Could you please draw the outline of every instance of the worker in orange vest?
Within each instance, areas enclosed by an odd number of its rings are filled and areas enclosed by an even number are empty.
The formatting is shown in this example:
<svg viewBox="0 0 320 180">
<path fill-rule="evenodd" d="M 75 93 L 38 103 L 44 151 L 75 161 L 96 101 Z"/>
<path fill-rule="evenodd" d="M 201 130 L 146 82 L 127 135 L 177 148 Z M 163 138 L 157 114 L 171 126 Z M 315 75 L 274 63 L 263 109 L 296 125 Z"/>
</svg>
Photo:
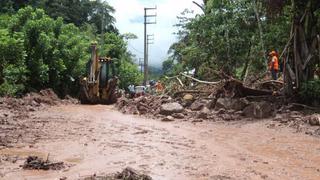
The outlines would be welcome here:
<svg viewBox="0 0 320 180">
<path fill-rule="evenodd" d="M 164 88 L 161 82 L 160 81 L 160 80 L 155 84 L 156 90 L 157 93 L 161 93 L 164 89 Z"/>
<path fill-rule="evenodd" d="M 272 78 L 273 80 L 277 80 L 278 77 L 277 77 L 279 69 L 279 62 L 278 55 L 276 51 L 271 51 L 269 54 L 271 58 L 270 62 L 269 63 L 269 69 L 271 72 Z"/>
</svg>

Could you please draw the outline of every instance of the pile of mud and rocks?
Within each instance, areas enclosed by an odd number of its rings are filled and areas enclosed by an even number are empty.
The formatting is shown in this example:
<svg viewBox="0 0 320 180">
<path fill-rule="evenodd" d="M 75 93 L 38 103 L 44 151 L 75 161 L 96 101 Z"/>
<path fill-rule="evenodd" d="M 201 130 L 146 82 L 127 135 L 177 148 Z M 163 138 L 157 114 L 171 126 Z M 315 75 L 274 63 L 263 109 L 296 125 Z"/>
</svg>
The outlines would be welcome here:
<svg viewBox="0 0 320 180">
<path fill-rule="evenodd" d="M 24 164 L 22 165 L 23 169 L 34 170 L 60 170 L 65 168 L 65 166 L 64 162 L 50 162 L 48 158 L 45 160 L 37 156 L 28 156 Z"/>
<path fill-rule="evenodd" d="M 266 90 L 258 90 L 246 88 L 241 86 L 235 88 L 235 85 L 231 88 L 225 84 L 217 88 L 206 90 L 207 94 L 202 91 L 193 90 L 181 91 L 172 95 L 147 95 L 132 99 L 123 97 L 118 100 L 116 107 L 122 112 L 126 114 L 144 115 L 150 118 L 156 118 L 165 121 L 170 121 L 181 120 L 194 122 L 211 121 L 244 121 L 267 120 L 275 123 L 269 127 L 276 126 L 294 127 L 299 131 L 314 135 L 320 135 L 320 115 L 316 113 L 318 109 L 295 103 L 290 103 L 284 96 L 278 95 Z"/>
<path fill-rule="evenodd" d="M 129 167 L 126 167 L 122 172 L 118 172 L 113 174 L 105 175 L 95 175 L 87 177 L 81 178 L 79 179 L 86 180 L 152 180 L 152 178 L 148 175 L 141 173 L 134 169 Z"/>
<path fill-rule="evenodd" d="M 38 128 L 34 128 L 35 124 L 32 120 L 31 113 L 35 111 L 42 110 L 48 107 L 56 105 L 71 104 L 75 104 L 79 101 L 69 96 L 66 96 L 65 99 L 61 99 L 56 95 L 52 89 L 41 90 L 39 93 L 30 93 L 21 98 L 7 97 L 1 97 L 0 100 L 0 149 L 5 147 L 9 147 L 13 144 L 17 143 L 22 139 L 29 133 L 37 134 L 37 132 L 32 132 L 36 129 L 41 130 Z"/>
</svg>

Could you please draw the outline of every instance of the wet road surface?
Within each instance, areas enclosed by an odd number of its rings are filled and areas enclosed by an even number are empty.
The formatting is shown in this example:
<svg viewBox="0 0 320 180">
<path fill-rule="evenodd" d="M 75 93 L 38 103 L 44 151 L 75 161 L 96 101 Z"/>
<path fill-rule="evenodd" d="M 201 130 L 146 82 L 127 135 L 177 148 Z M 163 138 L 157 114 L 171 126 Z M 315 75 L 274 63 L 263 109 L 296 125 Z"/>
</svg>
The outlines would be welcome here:
<svg viewBox="0 0 320 180">
<path fill-rule="evenodd" d="M 57 179 L 64 177 L 71 179 L 77 179 L 89 175 L 98 174 L 113 173 L 121 170 L 128 166 L 150 175 L 155 179 L 292 179 L 320 179 L 320 139 L 302 134 L 292 132 L 290 128 L 267 128 L 266 121 L 250 122 L 236 122 L 232 123 L 220 122 L 209 122 L 193 123 L 180 121 L 168 122 L 163 122 L 130 115 L 124 115 L 114 110 L 112 106 L 104 106 L 100 105 L 92 106 L 71 105 L 54 107 L 44 111 L 34 112 L 31 118 L 38 121 L 40 130 L 45 134 L 38 137 L 34 144 L 25 145 L 22 139 L 20 146 L 0 150 L 0 157 L 19 157 L 16 162 L 0 161 L 0 179 Z M 63 161 L 71 167 L 61 171 L 44 171 L 22 170 L 20 166 L 27 155 L 35 155 L 55 161 Z"/>
</svg>

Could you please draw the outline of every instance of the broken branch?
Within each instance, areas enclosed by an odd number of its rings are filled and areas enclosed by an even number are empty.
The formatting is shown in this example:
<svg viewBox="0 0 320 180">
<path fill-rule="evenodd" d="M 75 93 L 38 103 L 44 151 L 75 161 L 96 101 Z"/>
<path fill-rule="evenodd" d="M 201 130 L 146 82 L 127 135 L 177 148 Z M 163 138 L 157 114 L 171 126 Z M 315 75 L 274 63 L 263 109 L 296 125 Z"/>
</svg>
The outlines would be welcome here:
<svg viewBox="0 0 320 180">
<path fill-rule="evenodd" d="M 184 74 L 185 73 L 180 73 L 181 75 L 188 78 L 200 83 L 207 84 L 209 84 L 216 85 L 221 83 L 221 81 L 216 82 L 212 82 L 200 80 L 188 75 Z"/>
</svg>

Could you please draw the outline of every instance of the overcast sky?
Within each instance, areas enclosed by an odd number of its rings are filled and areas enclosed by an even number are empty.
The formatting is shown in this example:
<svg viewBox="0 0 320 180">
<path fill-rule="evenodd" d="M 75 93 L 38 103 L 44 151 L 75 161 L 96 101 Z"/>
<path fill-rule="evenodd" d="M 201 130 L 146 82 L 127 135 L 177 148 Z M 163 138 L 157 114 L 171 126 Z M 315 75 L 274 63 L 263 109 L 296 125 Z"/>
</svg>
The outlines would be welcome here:
<svg viewBox="0 0 320 180">
<path fill-rule="evenodd" d="M 163 60 L 165 60 L 167 56 L 167 52 L 171 44 L 177 41 L 176 36 L 172 34 L 178 30 L 174 26 L 177 22 L 177 16 L 186 8 L 194 10 L 195 14 L 202 12 L 196 5 L 192 3 L 192 0 L 107 0 L 107 2 L 115 8 L 116 12 L 114 15 L 117 21 L 116 25 L 122 34 L 127 32 L 133 33 L 138 36 L 138 40 L 129 40 L 129 50 L 139 58 L 143 58 L 143 45 L 144 27 L 143 25 L 144 7 L 152 7 L 157 6 L 157 25 L 148 25 L 148 34 L 154 34 L 154 44 L 150 45 L 149 56 L 149 64 L 153 66 L 161 66 Z M 201 4 L 202 0 L 195 0 Z"/>
</svg>

